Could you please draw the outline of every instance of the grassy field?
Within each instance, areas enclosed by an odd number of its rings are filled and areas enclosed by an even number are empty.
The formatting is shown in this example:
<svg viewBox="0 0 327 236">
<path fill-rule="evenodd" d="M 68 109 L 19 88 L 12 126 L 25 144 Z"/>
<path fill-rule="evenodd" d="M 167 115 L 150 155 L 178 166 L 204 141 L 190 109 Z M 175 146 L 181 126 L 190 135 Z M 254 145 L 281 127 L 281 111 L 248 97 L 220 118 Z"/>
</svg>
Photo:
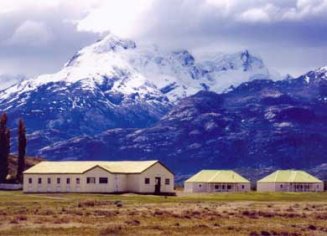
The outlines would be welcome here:
<svg viewBox="0 0 327 236">
<path fill-rule="evenodd" d="M 234 235 L 293 235 L 327 235 L 327 193 L 249 193 L 187 194 L 179 192 L 177 197 L 148 196 L 128 194 L 120 195 L 92 194 L 23 194 L 18 191 L 8 192 L 0 191 L 0 235 Z"/>
</svg>

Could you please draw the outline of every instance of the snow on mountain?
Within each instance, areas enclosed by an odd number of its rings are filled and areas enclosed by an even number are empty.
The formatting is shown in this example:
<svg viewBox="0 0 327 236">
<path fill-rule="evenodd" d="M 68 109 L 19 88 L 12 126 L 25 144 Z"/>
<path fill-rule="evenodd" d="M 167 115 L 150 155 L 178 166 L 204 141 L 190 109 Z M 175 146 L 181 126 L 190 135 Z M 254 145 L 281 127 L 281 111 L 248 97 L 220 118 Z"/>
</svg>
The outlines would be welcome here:
<svg viewBox="0 0 327 236">
<path fill-rule="evenodd" d="M 103 39 L 77 52 L 59 72 L 23 81 L 0 92 L 0 110 L 8 112 L 11 123 L 9 127 L 16 127 L 18 118 L 23 116 L 26 122 L 29 142 L 28 151 L 29 155 L 40 155 L 52 160 L 71 159 L 89 160 L 94 159 L 139 159 L 156 157 L 170 164 L 175 170 L 194 171 L 198 168 L 221 167 L 237 168 L 242 167 L 271 167 L 292 168 L 295 162 L 298 168 L 315 168 L 326 163 L 322 155 L 327 144 L 326 128 L 327 80 L 326 66 L 312 71 L 296 79 L 290 77 L 277 81 L 278 77 L 266 68 L 262 60 L 252 55 L 247 50 L 232 54 L 218 54 L 214 56 L 198 59 L 186 50 L 166 51 L 154 46 L 147 46 L 110 35 Z"/>
<path fill-rule="evenodd" d="M 218 94 L 206 91 L 202 91 L 192 96 L 180 100 L 171 110 L 152 126 L 140 129 L 111 129 L 92 137 L 76 137 L 67 141 L 54 143 L 40 150 L 38 154 L 54 160 L 65 159 L 91 160 L 95 158 L 104 160 L 129 159 L 149 159 L 155 157 L 169 165 L 178 176 L 194 173 L 201 169 L 216 168 L 252 168 L 256 170 L 271 169 L 283 169 L 296 168 L 309 170 L 316 174 L 320 177 L 326 179 L 326 159 L 325 155 L 327 143 L 327 81 L 322 73 L 322 78 L 318 77 L 308 83 L 305 79 L 306 75 L 293 79 L 287 79 L 278 81 L 266 80 L 256 80 L 244 83 L 224 93 Z M 315 73 L 321 73 L 319 68 Z M 66 157 L 61 157 L 64 152 Z"/>
<path fill-rule="evenodd" d="M 42 75 L 36 78 L 18 84 L 0 94 L 0 99 L 6 99 L 13 93 L 19 93 L 31 91 L 47 83 L 64 82 L 67 84 L 73 84 L 81 81 L 81 88 L 92 90 L 98 84 L 102 83 L 109 77 L 110 88 L 111 92 L 122 94 L 129 94 L 138 93 L 142 98 L 145 94 L 162 95 L 167 96 L 172 103 L 179 99 L 194 94 L 200 90 L 209 90 L 217 92 L 221 92 L 233 85 L 233 87 L 245 81 L 261 78 L 271 78 L 270 72 L 264 65 L 262 60 L 250 54 L 247 50 L 238 53 L 227 55 L 220 55 L 206 60 L 198 61 L 186 50 L 171 52 L 164 51 L 152 46 L 136 45 L 136 43 L 130 40 L 121 39 L 109 33 L 107 37 L 77 52 L 58 74 Z"/>
<path fill-rule="evenodd" d="M 307 83 L 311 82 L 317 81 L 315 82 L 322 80 L 327 80 L 327 66 L 326 66 L 316 69 L 318 70 L 311 71 L 305 74 L 304 77 Z"/>
<path fill-rule="evenodd" d="M 76 136 L 85 135 L 92 136 L 109 129 L 116 128 L 141 128 L 148 127 L 155 123 L 169 111 L 173 105 L 183 98 L 194 94 L 202 90 L 220 92 L 244 82 L 262 78 L 269 79 L 273 77 L 261 59 L 250 54 L 247 50 L 232 54 L 220 54 L 213 57 L 197 60 L 188 50 L 170 51 L 162 50 L 155 46 L 137 44 L 133 41 L 119 38 L 111 34 L 97 42 L 78 51 L 64 66 L 59 72 L 40 76 L 20 82 L 0 92 L 0 111 L 7 111 L 14 128 L 18 118 L 23 116 L 28 127 L 30 154 L 54 142 L 60 142 Z"/>
<path fill-rule="evenodd" d="M 2 90 L 6 89 L 11 86 L 18 83 L 19 82 L 23 81 L 25 78 L 26 80 L 25 76 L 21 75 L 12 75 L 4 74 L 0 74 L 0 90 Z"/>
</svg>

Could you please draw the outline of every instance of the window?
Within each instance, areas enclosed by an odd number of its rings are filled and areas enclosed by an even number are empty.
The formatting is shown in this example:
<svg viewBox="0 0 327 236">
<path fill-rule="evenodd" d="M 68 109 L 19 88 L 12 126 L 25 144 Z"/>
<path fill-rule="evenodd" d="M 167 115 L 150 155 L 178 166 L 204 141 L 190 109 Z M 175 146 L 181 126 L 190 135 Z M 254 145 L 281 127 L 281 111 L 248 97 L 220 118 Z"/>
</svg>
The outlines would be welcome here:
<svg viewBox="0 0 327 236">
<path fill-rule="evenodd" d="M 70 178 L 67 178 L 66 180 L 66 184 L 70 184 Z"/>
<path fill-rule="evenodd" d="M 201 186 L 203 185 L 199 184 L 199 188 L 203 187 Z"/>
<path fill-rule="evenodd" d="M 283 188 L 283 185 L 280 185 L 280 188 Z"/>
<path fill-rule="evenodd" d="M 246 186 L 242 185 L 242 189 L 246 188 L 244 187 Z"/>
<path fill-rule="evenodd" d="M 29 178 L 28 181 L 29 184 L 32 184 L 32 178 Z"/>
<path fill-rule="evenodd" d="M 61 180 L 60 178 L 57 178 L 57 184 L 60 184 Z"/>
<path fill-rule="evenodd" d="M 80 178 L 76 178 L 76 184 L 80 184 Z"/>
<path fill-rule="evenodd" d="M 38 184 L 42 184 L 42 178 L 38 178 Z"/>
<path fill-rule="evenodd" d="M 51 178 L 47 178 L 47 183 L 50 184 L 51 184 Z"/>
<path fill-rule="evenodd" d="M 219 185 L 215 185 L 215 189 L 219 189 Z"/>
<path fill-rule="evenodd" d="M 166 185 L 170 185 L 170 179 L 168 177 L 166 180 L 165 178 L 165 183 Z"/>
<path fill-rule="evenodd" d="M 87 184 L 95 184 L 96 182 L 96 178 L 94 177 L 87 177 Z"/>
<path fill-rule="evenodd" d="M 227 189 L 229 190 L 233 187 L 231 185 L 227 185 Z"/>
<path fill-rule="evenodd" d="M 100 177 L 99 180 L 99 184 L 107 184 L 108 182 L 108 178 L 106 177 Z"/>
<path fill-rule="evenodd" d="M 145 184 L 150 184 L 150 178 L 145 178 Z"/>
</svg>

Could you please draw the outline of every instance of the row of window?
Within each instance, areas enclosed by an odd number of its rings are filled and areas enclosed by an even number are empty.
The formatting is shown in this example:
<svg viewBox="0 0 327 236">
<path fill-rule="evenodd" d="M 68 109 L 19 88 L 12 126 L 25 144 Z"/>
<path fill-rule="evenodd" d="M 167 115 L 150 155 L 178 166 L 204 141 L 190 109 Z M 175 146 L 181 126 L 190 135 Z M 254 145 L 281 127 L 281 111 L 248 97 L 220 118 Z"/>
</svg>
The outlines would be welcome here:
<svg viewBox="0 0 327 236">
<path fill-rule="evenodd" d="M 87 177 L 86 179 L 86 183 L 89 184 L 96 184 L 96 178 L 94 177 Z M 108 184 L 108 178 L 106 177 L 99 177 L 99 184 Z M 37 178 L 37 182 L 38 184 L 42 184 L 43 178 Z M 81 181 L 80 178 L 75 178 L 75 182 L 76 184 L 80 184 Z M 56 182 L 57 184 L 61 184 L 61 178 L 57 177 L 59 178 L 56 178 Z M 71 184 L 71 178 L 66 178 L 66 184 Z M 52 178 L 47 178 L 47 184 L 51 184 L 52 180 Z M 28 181 L 29 184 L 32 184 L 33 182 L 33 178 L 29 178 Z"/>
<path fill-rule="evenodd" d="M 165 185 L 170 185 L 170 180 L 171 179 L 167 178 L 165 180 Z M 145 182 L 143 183 L 147 184 L 150 184 L 150 178 L 145 178 Z M 162 183 L 158 182 L 158 180 L 154 181 L 157 182 L 154 184 L 159 185 Z"/>
<path fill-rule="evenodd" d="M 96 184 L 96 177 L 87 177 L 86 179 L 86 183 L 89 184 Z M 99 177 L 98 183 L 101 184 L 108 184 L 108 182 L 109 182 L 107 177 Z M 37 182 L 38 184 L 42 184 L 43 178 L 39 178 L 41 177 L 37 178 Z M 168 178 L 165 179 L 165 184 L 168 185 L 170 185 L 170 179 Z M 59 178 L 56 178 L 56 182 L 57 184 L 61 184 L 61 178 L 57 177 Z M 71 184 L 71 178 L 66 178 L 66 184 Z M 145 178 L 145 184 L 150 184 L 150 178 Z M 51 184 L 52 180 L 53 179 L 48 177 L 47 180 L 47 184 Z M 29 178 L 28 181 L 29 185 L 33 183 L 33 178 Z M 76 184 L 80 184 L 80 178 L 75 178 Z M 155 184 L 161 184 L 157 180 Z"/>
<path fill-rule="evenodd" d="M 310 189 L 310 185 L 306 185 L 298 184 L 296 185 L 292 185 L 296 188 L 294 189 Z M 285 187 L 281 184 L 280 187 L 281 188 Z M 319 189 L 319 185 L 316 185 L 317 189 Z"/>
<path fill-rule="evenodd" d="M 224 190 L 225 189 L 225 185 L 215 185 L 215 189 L 220 189 Z M 227 185 L 226 188 L 228 190 L 232 189 L 232 186 L 231 185 Z M 243 185 L 241 185 L 241 188 L 243 189 L 246 187 Z"/>
<path fill-rule="evenodd" d="M 226 190 L 231 190 L 232 189 L 232 185 L 214 185 L 214 188 L 217 190 L 222 189 L 223 190 L 228 189 Z M 243 189 L 246 187 L 243 185 L 241 185 L 241 188 Z M 202 184 L 199 184 L 199 188 L 202 188 Z"/>
</svg>

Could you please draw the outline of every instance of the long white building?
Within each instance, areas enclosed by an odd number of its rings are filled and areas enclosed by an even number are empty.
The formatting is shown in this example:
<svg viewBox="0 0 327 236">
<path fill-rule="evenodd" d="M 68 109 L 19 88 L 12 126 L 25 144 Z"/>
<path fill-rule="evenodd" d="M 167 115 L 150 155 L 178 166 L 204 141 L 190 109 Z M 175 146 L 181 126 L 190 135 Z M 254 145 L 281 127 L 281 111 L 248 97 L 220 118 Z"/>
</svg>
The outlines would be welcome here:
<svg viewBox="0 0 327 236">
<path fill-rule="evenodd" d="M 114 193 L 130 192 L 137 193 L 170 193 L 174 192 L 174 175 L 168 168 L 158 161 L 114 161 L 110 162 L 80 161 L 62 161 L 54 162 L 44 161 L 32 167 L 24 172 L 24 177 L 23 192 L 28 193 L 66 192 L 81 192 Z"/>
</svg>

